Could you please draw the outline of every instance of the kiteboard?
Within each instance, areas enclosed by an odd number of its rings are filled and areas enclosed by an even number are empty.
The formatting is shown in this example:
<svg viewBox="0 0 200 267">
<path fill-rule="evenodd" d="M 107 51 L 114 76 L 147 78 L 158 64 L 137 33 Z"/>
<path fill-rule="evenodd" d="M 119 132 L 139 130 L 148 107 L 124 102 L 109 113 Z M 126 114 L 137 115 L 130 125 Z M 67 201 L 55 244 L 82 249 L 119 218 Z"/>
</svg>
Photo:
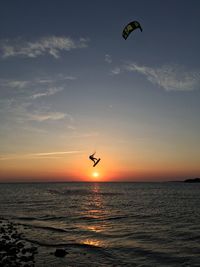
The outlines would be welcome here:
<svg viewBox="0 0 200 267">
<path fill-rule="evenodd" d="M 94 167 L 99 163 L 100 159 L 100 158 L 94 163 L 93 167 Z"/>
</svg>

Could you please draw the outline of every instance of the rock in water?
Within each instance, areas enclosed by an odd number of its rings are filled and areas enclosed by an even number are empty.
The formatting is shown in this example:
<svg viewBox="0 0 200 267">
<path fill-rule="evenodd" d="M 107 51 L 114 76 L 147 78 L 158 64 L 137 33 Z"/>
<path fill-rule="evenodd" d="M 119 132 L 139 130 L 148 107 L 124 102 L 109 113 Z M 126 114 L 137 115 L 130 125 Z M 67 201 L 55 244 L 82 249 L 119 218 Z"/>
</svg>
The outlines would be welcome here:
<svg viewBox="0 0 200 267">
<path fill-rule="evenodd" d="M 63 257 L 67 254 L 66 250 L 62 249 L 56 249 L 55 253 L 53 254 L 57 257 Z"/>
</svg>

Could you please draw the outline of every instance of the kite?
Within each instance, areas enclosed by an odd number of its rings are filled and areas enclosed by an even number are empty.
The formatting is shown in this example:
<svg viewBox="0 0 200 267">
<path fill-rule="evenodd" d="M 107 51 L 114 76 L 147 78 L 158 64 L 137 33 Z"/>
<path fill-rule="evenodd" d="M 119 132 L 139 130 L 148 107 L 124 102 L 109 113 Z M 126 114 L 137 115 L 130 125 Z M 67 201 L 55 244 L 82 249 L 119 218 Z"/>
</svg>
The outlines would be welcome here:
<svg viewBox="0 0 200 267">
<path fill-rule="evenodd" d="M 133 21 L 131 22 L 125 26 L 125 29 L 124 27 L 122 35 L 125 40 L 127 39 L 131 32 L 135 30 L 136 29 L 140 29 L 141 33 L 142 32 L 142 28 L 139 22 L 137 21 Z"/>
</svg>

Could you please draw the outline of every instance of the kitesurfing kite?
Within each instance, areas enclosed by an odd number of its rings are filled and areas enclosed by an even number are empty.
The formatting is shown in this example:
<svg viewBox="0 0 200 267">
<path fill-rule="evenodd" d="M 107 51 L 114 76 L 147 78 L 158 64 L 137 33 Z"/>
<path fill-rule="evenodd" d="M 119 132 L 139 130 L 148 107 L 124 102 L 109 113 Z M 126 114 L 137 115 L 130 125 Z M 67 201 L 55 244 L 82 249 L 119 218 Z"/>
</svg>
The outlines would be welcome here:
<svg viewBox="0 0 200 267">
<path fill-rule="evenodd" d="M 94 156 L 96 152 L 93 153 L 93 154 L 89 156 L 89 159 L 93 161 L 94 162 L 93 167 L 94 167 L 99 163 L 100 159 L 101 158 L 98 159 L 94 157 Z"/>
<path fill-rule="evenodd" d="M 127 39 L 131 32 L 135 30 L 136 29 L 140 29 L 141 33 L 142 32 L 142 28 L 139 22 L 137 21 L 133 21 L 131 22 L 125 26 L 125 28 L 123 30 L 122 35 L 125 40 Z"/>
</svg>

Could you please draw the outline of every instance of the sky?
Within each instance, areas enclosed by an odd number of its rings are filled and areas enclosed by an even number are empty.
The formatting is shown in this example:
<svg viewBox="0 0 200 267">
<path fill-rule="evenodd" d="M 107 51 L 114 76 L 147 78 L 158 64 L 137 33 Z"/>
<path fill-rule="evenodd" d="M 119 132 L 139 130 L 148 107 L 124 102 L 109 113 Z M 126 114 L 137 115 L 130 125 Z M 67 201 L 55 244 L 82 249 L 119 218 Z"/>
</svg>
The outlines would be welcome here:
<svg viewBox="0 0 200 267">
<path fill-rule="evenodd" d="M 181 180 L 200 176 L 200 66 L 199 57 L 200 37 L 199 33 L 200 23 L 200 0 L 184 1 L 173 0 L 163 1 L 154 0 L 126 1 L 103 0 L 99 1 L 30 0 L 0 0 L 0 178 L 0 182 L 27 181 L 158 181 Z M 139 21 L 143 29 L 132 32 L 126 41 L 122 37 L 122 31 L 125 25 L 134 20 Z M 102 159 L 94 169 L 88 156 L 96 151 L 95 156 Z"/>
</svg>

